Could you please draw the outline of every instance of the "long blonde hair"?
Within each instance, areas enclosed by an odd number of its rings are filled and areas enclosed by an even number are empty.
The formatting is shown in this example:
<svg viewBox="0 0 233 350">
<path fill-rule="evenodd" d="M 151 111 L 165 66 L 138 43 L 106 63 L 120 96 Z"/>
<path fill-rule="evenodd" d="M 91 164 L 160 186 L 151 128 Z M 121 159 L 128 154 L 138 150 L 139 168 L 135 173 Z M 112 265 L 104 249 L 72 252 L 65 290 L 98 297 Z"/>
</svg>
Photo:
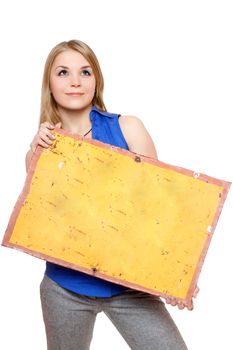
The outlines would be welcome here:
<svg viewBox="0 0 233 350">
<path fill-rule="evenodd" d="M 43 75 L 41 97 L 41 105 L 40 112 L 39 125 L 44 122 L 48 121 L 55 124 L 61 121 L 60 115 L 59 115 L 56 102 L 50 92 L 49 84 L 51 69 L 53 63 L 58 54 L 67 50 L 71 49 L 78 52 L 83 55 L 90 65 L 93 71 L 96 81 L 95 93 L 92 101 L 92 105 L 96 105 L 96 107 L 103 111 L 107 111 L 103 99 L 104 81 L 100 66 L 97 58 L 95 54 L 89 46 L 85 43 L 79 40 L 72 40 L 68 41 L 65 41 L 58 44 L 53 48 L 49 54 L 45 63 L 44 71 Z"/>
</svg>

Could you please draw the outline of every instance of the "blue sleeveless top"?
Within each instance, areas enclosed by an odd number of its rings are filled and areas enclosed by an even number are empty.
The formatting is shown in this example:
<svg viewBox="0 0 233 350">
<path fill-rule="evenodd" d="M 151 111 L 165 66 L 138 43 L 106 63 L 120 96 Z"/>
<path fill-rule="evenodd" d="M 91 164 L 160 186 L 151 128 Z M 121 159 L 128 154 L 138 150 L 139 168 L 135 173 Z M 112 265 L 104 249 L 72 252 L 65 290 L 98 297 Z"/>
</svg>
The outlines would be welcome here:
<svg viewBox="0 0 233 350">
<path fill-rule="evenodd" d="M 76 293 L 89 296 L 106 297 L 110 297 L 113 295 L 119 294 L 129 288 L 110 282 L 94 276 L 89 275 L 85 273 L 48 262 L 46 262 L 46 269 L 45 274 L 61 286 Z M 106 143 L 129 150 L 128 146 L 121 130 L 118 119 L 120 115 L 99 110 L 96 106 L 92 106 L 92 109 L 90 113 L 90 119 L 92 123 L 92 138 L 100 141 Z"/>
</svg>

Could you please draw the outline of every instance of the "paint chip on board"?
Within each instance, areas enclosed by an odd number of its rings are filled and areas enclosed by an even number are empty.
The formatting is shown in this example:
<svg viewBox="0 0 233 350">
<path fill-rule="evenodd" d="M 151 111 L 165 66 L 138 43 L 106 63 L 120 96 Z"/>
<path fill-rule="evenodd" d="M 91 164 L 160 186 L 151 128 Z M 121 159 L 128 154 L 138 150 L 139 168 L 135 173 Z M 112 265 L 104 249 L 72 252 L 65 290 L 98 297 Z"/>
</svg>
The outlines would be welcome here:
<svg viewBox="0 0 233 350">
<path fill-rule="evenodd" d="M 60 161 L 58 164 L 58 168 L 61 169 L 63 168 L 64 164 L 64 162 Z"/>
<path fill-rule="evenodd" d="M 194 172 L 193 175 L 194 178 L 198 178 L 200 175 L 200 173 L 198 172 Z"/>
</svg>

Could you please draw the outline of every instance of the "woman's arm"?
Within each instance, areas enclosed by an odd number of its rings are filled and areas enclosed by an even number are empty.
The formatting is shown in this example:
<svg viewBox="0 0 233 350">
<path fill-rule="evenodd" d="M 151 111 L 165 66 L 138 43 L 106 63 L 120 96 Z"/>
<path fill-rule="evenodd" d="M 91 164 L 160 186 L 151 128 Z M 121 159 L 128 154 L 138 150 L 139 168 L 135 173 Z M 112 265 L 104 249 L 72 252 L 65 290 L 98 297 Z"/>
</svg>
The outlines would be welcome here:
<svg viewBox="0 0 233 350">
<path fill-rule="evenodd" d="M 26 166 L 26 172 L 28 172 L 29 165 L 32 157 L 33 156 L 33 152 L 31 149 L 27 152 L 25 160 Z"/>
<path fill-rule="evenodd" d="M 157 152 L 154 144 L 152 139 L 150 135 L 146 129 L 142 121 L 138 118 L 134 116 L 122 116 L 119 118 L 119 122 L 122 132 L 129 147 L 129 150 L 136 153 L 157 159 Z"/>
</svg>

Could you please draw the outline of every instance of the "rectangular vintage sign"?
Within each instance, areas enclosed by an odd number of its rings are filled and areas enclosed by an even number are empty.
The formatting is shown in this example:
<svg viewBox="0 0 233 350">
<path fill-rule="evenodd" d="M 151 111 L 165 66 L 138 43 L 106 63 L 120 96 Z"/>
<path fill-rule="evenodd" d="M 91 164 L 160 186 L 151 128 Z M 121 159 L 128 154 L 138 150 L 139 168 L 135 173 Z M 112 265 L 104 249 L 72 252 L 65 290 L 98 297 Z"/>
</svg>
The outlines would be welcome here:
<svg viewBox="0 0 233 350">
<path fill-rule="evenodd" d="M 8 247 L 15 248 L 39 258 L 135 289 L 166 298 L 171 297 L 178 301 L 183 301 L 188 305 L 192 302 L 192 298 L 207 250 L 231 183 L 156 160 L 139 154 L 95 140 L 85 139 L 55 127 L 54 132 L 56 139 L 48 149 L 38 146 L 30 164 L 24 187 L 17 201 L 9 221 L 2 244 Z"/>
</svg>

